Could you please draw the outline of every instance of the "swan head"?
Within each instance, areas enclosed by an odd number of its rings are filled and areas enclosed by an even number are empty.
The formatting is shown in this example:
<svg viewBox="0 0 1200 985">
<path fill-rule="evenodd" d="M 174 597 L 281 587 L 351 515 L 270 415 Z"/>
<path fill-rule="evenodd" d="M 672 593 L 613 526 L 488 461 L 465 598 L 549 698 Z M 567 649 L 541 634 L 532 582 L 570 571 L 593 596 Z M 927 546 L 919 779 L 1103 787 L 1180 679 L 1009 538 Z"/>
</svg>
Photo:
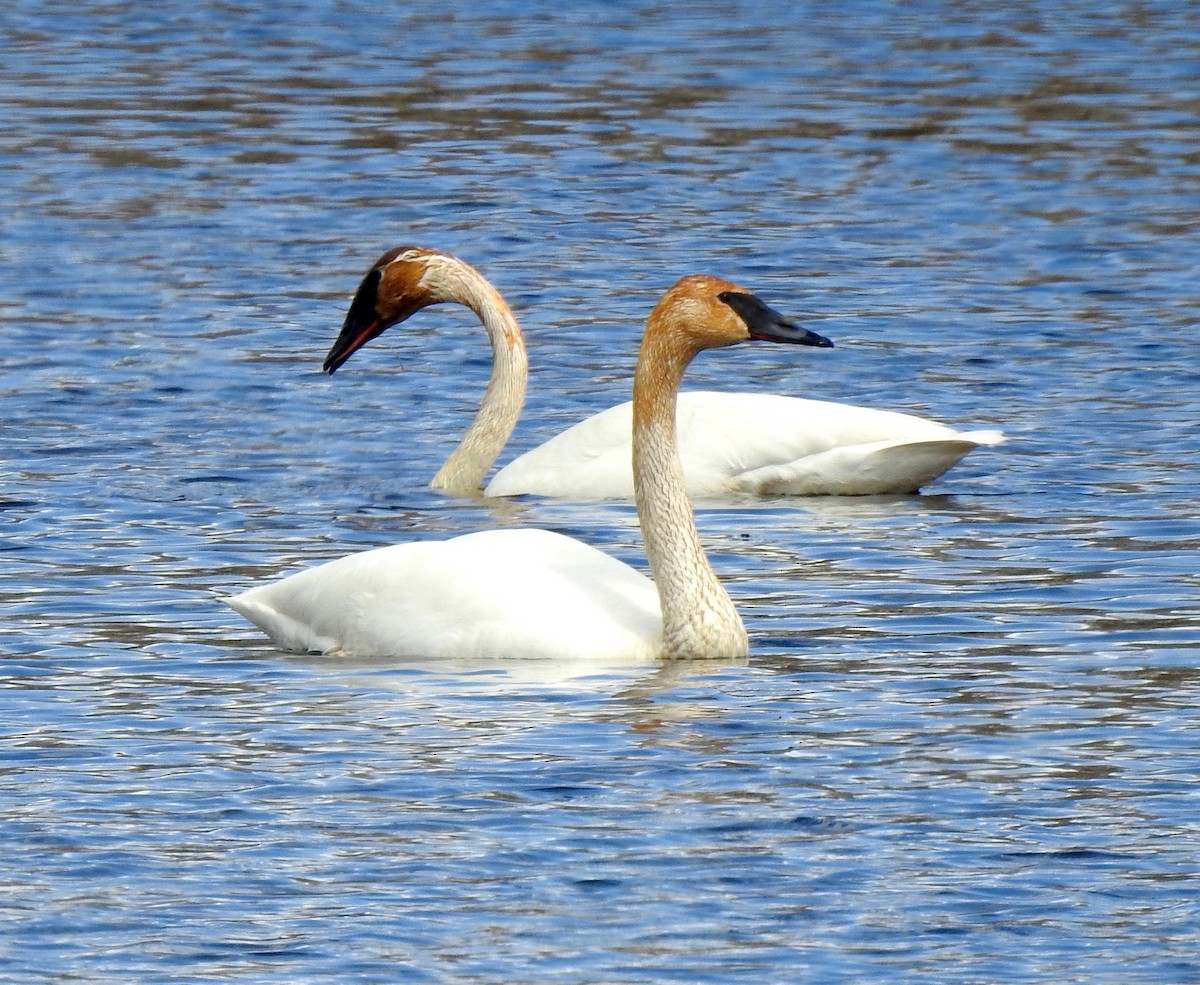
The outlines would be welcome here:
<svg viewBox="0 0 1200 985">
<path fill-rule="evenodd" d="M 705 275 L 691 275 L 681 279 L 667 291 L 651 315 L 651 322 L 661 332 L 668 332 L 694 353 L 704 349 L 724 347 L 751 340 L 757 340 L 832 348 L 830 340 L 795 323 L 770 307 L 754 294 L 728 281 Z"/>
<path fill-rule="evenodd" d="M 332 374 L 360 348 L 389 328 L 404 321 L 422 308 L 454 299 L 446 286 L 453 282 L 452 275 L 465 265 L 454 256 L 429 248 L 406 246 L 391 249 L 375 262 L 362 280 L 348 311 L 340 333 L 325 360 L 323 370 Z"/>
</svg>

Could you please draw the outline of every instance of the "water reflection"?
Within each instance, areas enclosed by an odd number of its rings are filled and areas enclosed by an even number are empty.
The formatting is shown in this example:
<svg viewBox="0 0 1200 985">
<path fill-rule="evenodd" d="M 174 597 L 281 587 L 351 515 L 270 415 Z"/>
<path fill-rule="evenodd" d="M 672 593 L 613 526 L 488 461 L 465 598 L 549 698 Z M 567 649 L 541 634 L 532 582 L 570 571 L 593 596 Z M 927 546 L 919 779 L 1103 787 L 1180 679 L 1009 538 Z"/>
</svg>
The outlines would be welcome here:
<svg viewBox="0 0 1200 985">
<path fill-rule="evenodd" d="M 394 690 L 410 696 L 443 692 L 483 695 L 519 694 L 530 688 L 541 689 L 561 688 L 564 696 L 578 692 L 615 696 L 623 700 L 646 698 L 672 690 L 690 681 L 706 679 L 729 669 L 748 665 L 746 660 L 669 661 L 648 665 L 632 665 L 628 663 L 566 663 L 548 660 L 502 661 L 474 660 L 436 661 L 352 660 L 309 657 L 304 659 L 322 675 L 342 686 L 360 687 L 371 686 Z"/>
</svg>

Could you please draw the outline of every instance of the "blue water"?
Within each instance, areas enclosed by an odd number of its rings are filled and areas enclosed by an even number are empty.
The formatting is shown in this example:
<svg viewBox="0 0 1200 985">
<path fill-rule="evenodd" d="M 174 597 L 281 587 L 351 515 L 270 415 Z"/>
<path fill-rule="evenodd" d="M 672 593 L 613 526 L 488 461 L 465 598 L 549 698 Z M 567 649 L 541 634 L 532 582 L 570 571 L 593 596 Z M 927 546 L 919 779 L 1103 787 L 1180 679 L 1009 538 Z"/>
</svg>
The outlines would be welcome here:
<svg viewBox="0 0 1200 985">
<path fill-rule="evenodd" d="M 1200 981 L 1200 341 L 1200 12 L 1182 3 L 634 4 L 166 3 L 11 3 L 0 16 L 0 366 L 0 844 L 0 980 L 7 982 L 982 982 L 1178 983 Z M 692 385 L 806 394 L 1006 430 L 1008 444 L 978 451 L 916 498 L 703 503 L 699 527 L 753 637 L 748 663 L 655 667 L 576 678 L 561 668 L 352 665 L 279 653 L 219 599 L 286 570 L 370 546 L 503 524 L 547 525 L 641 565 L 640 537 L 629 505 L 452 500 L 425 487 L 483 391 L 489 354 L 468 313 L 426 311 L 374 343 L 332 380 L 319 369 L 360 276 L 377 254 L 405 242 L 448 249 L 481 267 L 517 309 L 529 337 L 533 380 L 511 454 L 626 396 L 639 328 L 659 292 L 684 272 L 711 272 L 742 283 L 838 343 L 818 356 L 754 347 L 701 357 Z"/>
</svg>

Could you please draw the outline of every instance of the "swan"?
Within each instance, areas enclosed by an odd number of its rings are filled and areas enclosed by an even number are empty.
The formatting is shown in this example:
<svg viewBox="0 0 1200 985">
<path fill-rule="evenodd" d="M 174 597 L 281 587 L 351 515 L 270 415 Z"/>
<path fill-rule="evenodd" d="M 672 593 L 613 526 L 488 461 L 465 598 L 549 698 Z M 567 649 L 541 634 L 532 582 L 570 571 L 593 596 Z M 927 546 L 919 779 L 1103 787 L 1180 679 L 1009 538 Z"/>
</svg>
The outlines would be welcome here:
<svg viewBox="0 0 1200 985">
<path fill-rule="evenodd" d="M 475 268 L 451 254 L 422 247 L 400 247 L 383 254 L 363 279 L 323 368 L 333 374 L 363 345 L 424 307 L 446 301 L 467 305 L 483 323 L 494 353 L 491 379 L 475 418 L 430 485 L 456 494 L 496 496 L 536 495 L 578 499 L 630 499 L 634 493 L 631 463 L 632 404 L 627 402 L 591 416 L 502 467 L 484 487 L 485 478 L 513 431 L 524 401 L 528 364 L 523 337 L 517 320 L 499 292 Z M 688 391 L 679 396 L 678 421 L 680 448 L 689 495 L 699 497 L 734 493 L 756 496 L 905 494 L 919 491 L 975 448 L 1004 441 L 1002 432 L 991 430 L 961 431 L 917 416 L 838 403 L 771 394 Z"/>
<path fill-rule="evenodd" d="M 634 376 L 632 448 L 635 502 L 653 580 L 593 547 L 558 533 L 536 529 L 488 530 L 439 541 L 413 542 L 370 550 L 331 561 L 228 599 L 228 604 L 286 649 L 346 656 L 459 660 L 526 658 L 648 662 L 657 659 L 741 658 L 749 652 L 746 631 L 731 599 L 710 567 L 698 536 L 676 443 L 675 402 L 685 369 L 697 352 L 754 339 L 829 348 L 830 340 L 791 323 L 740 287 L 708 275 L 682 277 L 659 301 L 647 321 Z"/>
</svg>

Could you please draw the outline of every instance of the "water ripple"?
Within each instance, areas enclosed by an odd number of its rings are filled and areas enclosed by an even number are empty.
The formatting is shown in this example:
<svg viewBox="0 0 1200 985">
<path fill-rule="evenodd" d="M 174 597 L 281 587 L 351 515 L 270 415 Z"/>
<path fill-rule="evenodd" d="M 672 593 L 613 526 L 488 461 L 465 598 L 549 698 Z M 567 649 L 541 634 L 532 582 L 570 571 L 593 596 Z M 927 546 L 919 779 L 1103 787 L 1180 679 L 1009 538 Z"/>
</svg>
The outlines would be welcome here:
<svg viewBox="0 0 1200 985">
<path fill-rule="evenodd" d="M 840 981 L 1188 981 L 1197 977 L 1196 707 L 1200 706 L 1195 314 L 1200 163 L 1194 87 L 1200 25 L 1185 4 L 1027 4 L 1017 8 L 811 4 L 784 11 L 747 3 L 579 7 L 498 2 L 457 9 L 229 6 L 17 4 L 4 20 L 0 330 L 6 335 L 0 453 L 1 832 L 9 854 L 0 913 L 6 981 Z M 426 487 L 485 385 L 488 355 L 468 314 L 435 309 L 373 345 L 333 381 L 319 370 L 356 280 L 373 257 L 404 240 L 452 249 L 483 268 L 516 307 L 531 341 L 532 389 L 513 452 L 627 395 L 639 325 L 659 291 L 681 273 L 706 269 L 744 282 L 838 342 L 821 366 L 756 349 L 698 360 L 692 384 L 808 394 L 1006 430 L 1009 443 L 974 454 L 920 497 L 700 504 L 699 527 L 752 632 L 749 662 L 638 668 L 340 665 L 282 655 L 220 604 L 221 596 L 289 568 L 385 543 L 501 525 L 546 525 L 641 565 L 641 540 L 629 505 L 449 500 Z"/>
</svg>

